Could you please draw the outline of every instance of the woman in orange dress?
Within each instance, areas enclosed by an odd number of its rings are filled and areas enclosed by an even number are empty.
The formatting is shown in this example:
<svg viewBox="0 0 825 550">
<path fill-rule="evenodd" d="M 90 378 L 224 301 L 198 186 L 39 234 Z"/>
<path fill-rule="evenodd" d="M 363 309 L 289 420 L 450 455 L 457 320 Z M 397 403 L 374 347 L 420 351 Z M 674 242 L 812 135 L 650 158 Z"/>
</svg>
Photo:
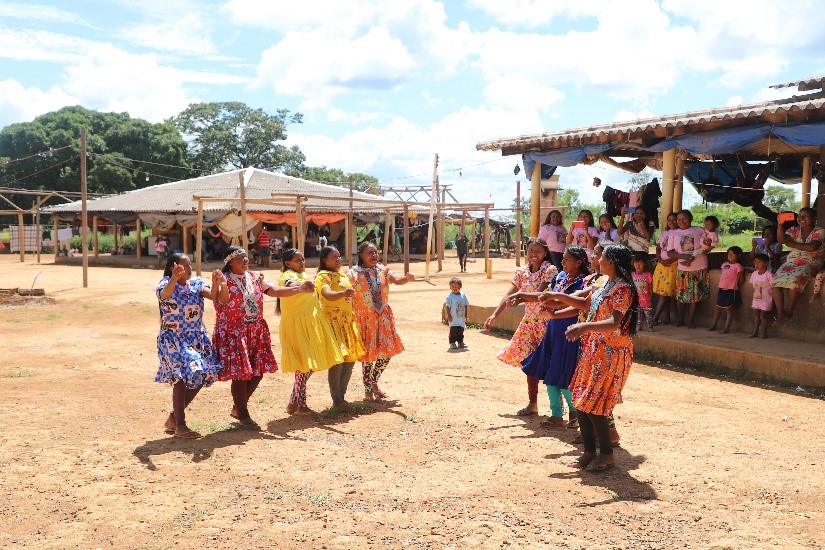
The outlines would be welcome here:
<svg viewBox="0 0 825 550">
<path fill-rule="evenodd" d="M 402 285 L 414 280 L 414 276 L 408 273 L 402 276 L 396 275 L 390 268 L 379 263 L 378 250 L 373 243 L 366 241 L 358 249 L 358 265 L 352 268 L 347 274 L 356 292 L 353 303 L 366 352 L 362 360 L 365 401 L 379 401 L 388 397 L 378 386 L 378 380 L 386 367 L 390 358 L 404 350 L 403 344 L 396 330 L 392 311 L 388 303 L 389 284 Z"/>
<path fill-rule="evenodd" d="M 632 336 L 635 332 L 638 309 L 638 295 L 632 280 L 632 252 L 622 245 L 611 245 L 606 247 L 599 261 L 601 274 L 607 277 L 607 281 L 587 298 L 580 298 L 559 293 L 552 293 L 552 297 L 575 308 L 583 300 L 587 310 L 586 320 L 572 325 L 567 329 L 567 337 L 570 341 L 581 337 L 581 352 L 570 387 L 584 445 L 584 452 L 572 465 L 577 468 L 585 468 L 592 462 L 591 470 L 602 471 L 614 465 L 609 419 L 615 405 L 622 402 L 622 393 L 633 359 L 633 347 Z M 598 438 L 599 456 L 595 455 Z"/>
</svg>

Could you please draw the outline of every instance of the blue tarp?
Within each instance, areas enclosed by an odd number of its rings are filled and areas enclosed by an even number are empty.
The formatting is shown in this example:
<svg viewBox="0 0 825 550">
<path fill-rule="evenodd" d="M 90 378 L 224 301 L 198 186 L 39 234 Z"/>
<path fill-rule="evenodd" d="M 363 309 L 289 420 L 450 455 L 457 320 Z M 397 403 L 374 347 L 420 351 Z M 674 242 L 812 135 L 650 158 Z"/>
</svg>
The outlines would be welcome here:
<svg viewBox="0 0 825 550">
<path fill-rule="evenodd" d="M 606 143 L 564 149 L 548 152 L 530 152 L 522 155 L 523 166 L 528 179 L 532 178 L 532 171 L 536 162 L 540 162 L 544 165 L 559 167 L 570 167 L 575 166 L 582 162 L 589 155 L 597 155 L 609 149 L 612 145 Z"/>
</svg>

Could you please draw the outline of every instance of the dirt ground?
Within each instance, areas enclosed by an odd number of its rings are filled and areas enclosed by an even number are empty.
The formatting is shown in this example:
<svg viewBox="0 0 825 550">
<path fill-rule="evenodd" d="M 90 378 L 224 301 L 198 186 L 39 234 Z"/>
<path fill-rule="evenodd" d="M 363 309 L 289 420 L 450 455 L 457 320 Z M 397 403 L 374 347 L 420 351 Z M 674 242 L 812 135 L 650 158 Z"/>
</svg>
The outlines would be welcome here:
<svg viewBox="0 0 825 550">
<path fill-rule="evenodd" d="M 494 359 L 505 339 L 469 328 L 469 351 L 450 353 L 439 310 L 457 263 L 430 279 L 391 289 L 391 301 L 407 351 L 392 360 L 381 385 L 393 399 L 385 405 L 346 416 L 289 417 L 284 411 L 292 380 L 279 373 L 265 378 L 250 407 L 263 432 L 237 429 L 228 415 L 231 405 L 228 383 L 218 383 L 200 394 L 188 411 L 190 426 L 209 434 L 197 441 L 169 438 L 161 429 L 172 399 L 169 387 L 152 382 L 157 366 L 155 342 L 159 319 L 153 289 L 161 274 L 155 269 L 89 268 L 89 288 L 82 288 L 82 269 L 4 255 L 0 259 L 4 287 L 30 287 L 35 274 L 48 299 L 0 301 L 0 396 L 4 413 L 0 450 L 0 548 L 534 548 L 825 548 L 825 402 L 801 394 L 635 364 L 616 415 L 622 441 L 615 470 L 604 475 L 575 471 L 566 465 L 577 453 L 573 430 L 541 428 L 542 417 L 523 419 L 513 414 L 527 402 L 524 375 Z M 495 260 L 493 280 L 486 280 L 479 260 L 463 278 L 471 303 L 493 304 L 508 286 L 513 260 Z M 309 404 L 319 412 L 331 405 L 324 373 L 309 380 Z M 265 307 L 279 357 L 274 299 Z M 355 375 L 347 398 L 355 402 L 363 395 Z M 215 311 L 208 305 L 206 323 L 211 333 Z M 424 264 L 413 264 L 413 274 L 423 276 Z M 547 398 L 541 395 L 540 409 L 547 414 Z"/>
</svg>

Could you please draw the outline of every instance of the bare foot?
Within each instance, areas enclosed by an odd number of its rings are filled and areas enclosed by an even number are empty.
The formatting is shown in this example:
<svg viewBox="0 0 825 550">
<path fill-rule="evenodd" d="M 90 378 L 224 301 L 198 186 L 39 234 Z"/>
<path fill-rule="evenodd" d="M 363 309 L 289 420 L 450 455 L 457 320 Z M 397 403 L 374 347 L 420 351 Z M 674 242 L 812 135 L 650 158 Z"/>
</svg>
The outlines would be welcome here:
<svg viewBox="0 0 825 550">
<path fill-rule="evenodd" d="M 592 452 L 585 452 L 576 459 L 569 464 L 572 468 L 582 469 L 586 468 L 596 457 L 596 453 Z"/>
<path fill-rule="evenodd" d="M 284 411 L 288 413 L 288 414 L 293 415 L 297 412 L 299 408 L 298 404 L 294 403 L 289 403 Z"/>
<path fill-rule="evenodd" d="M 374 387 L 373 385 L 373 394 L 377 397 L 381 399 L 385 399 L 389 396 L 381 390 L 379 388 L 376 384 Z"/>
<path fill-rule="evenodd" d="M 365 392 L 363 400 L 367 402 L 374 402 L 380 400 L 371 392 Z"/>
<path fill-rule="evenodd" d="M 164 432 L 171 435 L 175 433 L 176 428 L 176 424 L 173 413 L 170 413 L 167 419 L 164 424 Z"/>
<path fill-rule="evenodd" d="M 174 432 L 174 437 L 186 439 L 197 439 L 203 436 L 200 433 L 192 430 L 184 425 L 176 428 Z"/>
<path fill-rule="evenodd" d="M 295 413 L 296 415 L 303 416 L 315 414 L 315 412 L 306 405 L 300 405 Z"/>
</svg>

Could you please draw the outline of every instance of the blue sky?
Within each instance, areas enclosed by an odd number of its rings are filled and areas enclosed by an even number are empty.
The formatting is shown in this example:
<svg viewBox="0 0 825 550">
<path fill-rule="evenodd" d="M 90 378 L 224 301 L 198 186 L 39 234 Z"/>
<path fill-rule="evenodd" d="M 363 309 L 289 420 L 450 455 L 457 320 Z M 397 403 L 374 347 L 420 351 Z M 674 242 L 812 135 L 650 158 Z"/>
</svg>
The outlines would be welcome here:
<svg viewBox="0 0 825 550">
<path fill-rule="evenodd" d="M 734 0 L 495 0 L 431 1 L 303 0 L 299 2 L 159 0 L 68 1 L 35 3 L 0 0 L 0 128 L 71 104 L 158 121 L 176 115 L 192 102 L 234 100 L 272 112 L 282 107 L 304 114 L 304 123 L 289 127 L 289 141 L 304 150 L 308 165 L 323 165 L 378 176 L 383 186 L 430 185 L 434 152 L 440 154 L 440 178 L 459 200 L 510 206 L 516 190 L 512 171 L 519 158 L 474 150 L 478 141 L 766 100 L 792 94 L 796 89 L 770 90 L 771 84 L 825 73 L 825 15 L 816 1 Z M 596 174 L 607 184 L 622 188 L 630 174 L 596 165 L 558 170 L 563 186 L 580 186 L 585 202 L 596 202 L 597 191 L 588 184 Z"/>
</svg>

